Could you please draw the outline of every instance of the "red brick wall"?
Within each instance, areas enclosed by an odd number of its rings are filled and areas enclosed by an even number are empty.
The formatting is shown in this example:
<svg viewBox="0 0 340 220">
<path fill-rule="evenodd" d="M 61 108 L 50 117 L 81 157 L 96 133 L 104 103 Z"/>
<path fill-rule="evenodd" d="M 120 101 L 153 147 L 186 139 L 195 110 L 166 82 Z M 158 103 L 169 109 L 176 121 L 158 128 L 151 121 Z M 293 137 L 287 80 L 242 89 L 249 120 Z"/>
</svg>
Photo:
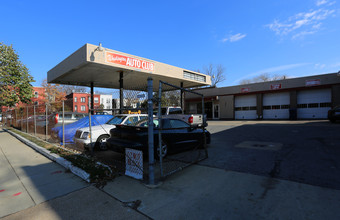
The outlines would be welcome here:
<svg viewBox="0 0 340 220">
<path fill-rule="evenodd" d="M 70 99 L 72 99 L 72 106 L 73 112 L 88 113 L 89 107 L 88 109 L 89 103 L 90 94 L 86 93 L 73 93 L 67 96 L 68 101 Z M 100 103 L 100 95 L 98 94 L 94 94 L 94 100 L 98 99 L 98 103 L 94 102 L 94 108 L 95 108 L 99 107 Z"/>
</svg>

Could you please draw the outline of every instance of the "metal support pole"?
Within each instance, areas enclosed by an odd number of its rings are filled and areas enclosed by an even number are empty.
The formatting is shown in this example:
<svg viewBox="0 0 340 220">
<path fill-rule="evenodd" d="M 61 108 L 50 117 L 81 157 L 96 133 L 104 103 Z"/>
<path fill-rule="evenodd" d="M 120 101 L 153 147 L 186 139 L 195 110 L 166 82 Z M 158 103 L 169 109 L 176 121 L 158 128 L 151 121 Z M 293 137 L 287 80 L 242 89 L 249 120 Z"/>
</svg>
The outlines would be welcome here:
<svg viewBox="0 0 340 220">
<path fill-rule="evenodd" d="M 153 113 L 153 80 L 150 76 L 148 79 L 148 88 L 147 86 L 148 94 L 148 150 L 149 156 L 149 183 L 150 185 L 154 185 L 155 184 L 154 171 L 154 138 Z"/>
<path fill-rule="evenodd" d="M 119 97 L 120 103 L 120 109 L 119 113 L 122 114 L 123 105 L 124 101 L 123 103 L 124 98 L 123 91 L 123 72 L 120 72 L 120 77 L 119 81 L 120 85 L 120 99 Z"/>
<path fill-rule="evenodd" d="M 159 141 L 158 146 L 160 154 L 159 155 L 160 169 L 161 177 L 163 177 L 163 168 L 162 163 L 163 159 L 162 148 L 163 143 L 162 142 L 162 134 L 161 136 L 162 131 L 161 129 L 163 128 L 161 123 L 162 123 L 161 103 L 162 91 L 162 84 L 163 83 L 159 82 L 159 86 L 158 109 L 158 127 L 159 125 L 158 131 Z"/>
<path fill-rule="evenodd" d="M 33 111 L 34 110 L 33 112 L 34 122 L 34 134 L 36 137 L 36 111 L 35 107 L 37 106 L 34 105 L 33 107 L 34 107 Z"/>
<path fill-rule="evenodd" d="M 207 159 L 208 157 L 208 152 L 206 142 L 206 131 L 205 124 L 205 120 L 207 120 L 207 117 L 206 119 L 204 118 L 205 112 L 204 97 L 203 95 L 202 98 L 202 115 L 203 123 L 202 121 L 203 126 L 202 127 L 204 136 L 203 134 L 203 142 L 204 146 L 203 144 L 205 151 Z"/>
<path fill-rule="evenodd" d="M 48 107 L 46 103 L 45 110 L 45 138 L 46 142 L 48 138 L 47 139 L 48 131 L 48 125 L 49 127 L 48 122 Z"/>
<path fill-rule="evenodd" d="M 90 141 L 90 153 L 92 157 L 93 155 L 93 149 L 94 147 L 92 143 L 92 128 L 91 123 L 92 125 L 92 119 L 91 121 L 92 117 L 92 116 L 91 112 L 93 111 L 89 111 L 89 127 Z"/>
<path fill-rule="evenodd" d="M 91 105 L 90 106 L 92 116 L 94 113 L 94 84 L 95 83 L 91 82 L 91 97 L 90 95 L 91 99 Z"/>
<path fill-rule="evenodd" d="M 180 96 L 180 102 L 181 108 L 184 114 L 184 104 L 183 100 L 184 94 L 184 90 L 182 89 L 183 87 L 183 82 L 181 82 L 180 87 L 181 87 Z"/>
<path fill-rule="evenodd" d="M 28 130 L 28 107 L 27 105 L 26 112 L 26 133 L 30 132 Z"/>
<path fill-rule="evenodd" d="M 65 133 L 64 130 L 65 132 L 64 126 L 65 128 L 64 119 L 64 101 L 62 101 L 62 130 L 63 144 L 64 148 L 65 146 Z"/>
</svg>

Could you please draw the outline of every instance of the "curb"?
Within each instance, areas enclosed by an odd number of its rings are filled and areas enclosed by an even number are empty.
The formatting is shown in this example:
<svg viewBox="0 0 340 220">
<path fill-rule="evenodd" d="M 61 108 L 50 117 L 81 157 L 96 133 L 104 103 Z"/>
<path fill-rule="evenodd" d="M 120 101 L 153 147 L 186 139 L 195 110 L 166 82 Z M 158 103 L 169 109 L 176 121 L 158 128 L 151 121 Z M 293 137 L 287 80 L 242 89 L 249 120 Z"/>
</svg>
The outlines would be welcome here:
<svg viewBox="0 0 340 220">
<path fill-rule="evenodd" d="M 46 149 L 37 145 L 34 143 L 28 140 L 13 132 L 3 128 L 3 130 L 4 130 L 21 141 L 22 142 L 41 154 L 53 161 L 54 161 L 67 169 L 68 169 L 74 174 L 82 179 L 87 182 L 90 183 L 90 174 L 83 170 L 75 166 L 73 166 L 71 162 L 56 154 L 52 153 Z"/>
</svg>

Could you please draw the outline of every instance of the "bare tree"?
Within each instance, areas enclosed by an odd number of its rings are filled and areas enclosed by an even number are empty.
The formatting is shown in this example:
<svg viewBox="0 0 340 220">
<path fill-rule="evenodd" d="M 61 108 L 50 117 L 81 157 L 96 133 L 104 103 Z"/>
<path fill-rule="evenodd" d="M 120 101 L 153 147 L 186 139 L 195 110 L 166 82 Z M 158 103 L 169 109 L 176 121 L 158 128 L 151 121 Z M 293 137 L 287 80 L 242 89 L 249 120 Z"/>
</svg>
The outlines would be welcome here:
<svg viewBox="0 0 340 220">
<path fill-rule="evenodd" d="M 243 85 L 253 83 L 265 82 L 272 81 L 287 79 L 288 77 L 288 76 L 284 74 L 280 75 L 276 74 L 272 75 L 268 73 L 263 73 L 253 78 L 249 79 L 244 79 L 239 82 L 240 85 Z"/>
<path fill-rule="evenodd" d="M 203 73 L 207 75 L 211 76 L 212 85 L 210 86 L 215 87 L 216 87 L 217 84 L 225 80 L 226 79 L 224 75 L 225 69 L 221 64 L 214 66 L 213 64 L 209 64 L 209 66 L 205 67 L 203 67 Z M 195 70 L 198 72 L 200 72 L 200 70 Z"/>
<path fill-rule="evenodd" d="M 263 82 L 272 81 L 270 76 L 269 73 L 264 73 L 254 78 L 255 83 L 256 82 Z"/>
<path fill-rule="evenodd" d="M 62 91 L 66 93 L 67 95 L 72 93 L 74 92 L 81 93 L 85 93 L 89 92 L 89 89 L 86 87 L 81 86 L 67 85 L 59 85 L 62 87 Z"/>
<path fill-rule="evenodd" d="M 254 83 L 253 82 L 251 79 L 244 79 L 240 81 L 239 84 L 242 85 Z"/>
<path fill-rule="evenodd" d="M 272 80 L 274 81 L 277 80 L 281 80 L 289 78 L 288 77 L 288 76 L 284 74 L 282 75 L 275 74 L 272 76 Z"/>
</svg>

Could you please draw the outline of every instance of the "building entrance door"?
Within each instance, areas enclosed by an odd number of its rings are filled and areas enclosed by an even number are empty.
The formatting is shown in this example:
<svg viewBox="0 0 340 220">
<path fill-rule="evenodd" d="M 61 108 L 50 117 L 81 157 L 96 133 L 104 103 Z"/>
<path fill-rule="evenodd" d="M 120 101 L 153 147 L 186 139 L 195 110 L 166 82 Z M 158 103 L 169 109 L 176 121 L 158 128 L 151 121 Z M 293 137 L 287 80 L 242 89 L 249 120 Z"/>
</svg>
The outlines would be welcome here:
<svg viewBox="0 0 340 220">
<path fill-rule="evenodd" d="M 207 118 L 212 119 L 213 117 L 213 108 L 212 110 L 213 105 L 212 102 L 206 102 L 204 106 L 205 106 L 205 113 L 207 116 Z"/>
<path fill-rule="evenodd" d="M 219 104 L 214 104 L 214 108 L 213 119 L 219 119 L 220 118 L 219 115 Z"/>
</svg>

